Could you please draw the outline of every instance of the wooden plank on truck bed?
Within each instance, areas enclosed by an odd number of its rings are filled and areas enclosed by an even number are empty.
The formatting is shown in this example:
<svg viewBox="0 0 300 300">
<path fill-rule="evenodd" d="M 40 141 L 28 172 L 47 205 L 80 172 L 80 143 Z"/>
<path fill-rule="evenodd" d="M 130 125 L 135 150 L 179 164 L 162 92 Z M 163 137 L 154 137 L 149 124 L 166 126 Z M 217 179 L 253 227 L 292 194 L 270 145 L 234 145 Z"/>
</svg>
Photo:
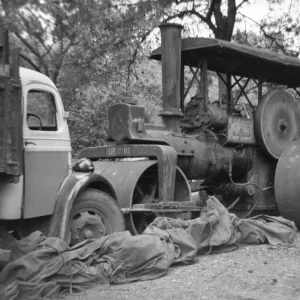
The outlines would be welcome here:
<svg viewBox="0 0 300 300">
<path fill-rule="evenodd" d="M 10 76 L 10 66 L 8 65 L 0 65 L 0 75 L 5 76 Z"/>
<path fill-rule="evenodd" d="M 20 55 L 20 49 L 16 48 L 11 51 L 10 56 L 11 64 L 9 64 L 8 41 L 8 32 L 0 28 L 0 99 L 0 180 L 2 181 L 17 182 L 19 176 L 23 174 L 23 136 L 22 127 L 23 123 L 22 106 L 22 98 L 21 83 L 19 75 Z"/>
</svg>

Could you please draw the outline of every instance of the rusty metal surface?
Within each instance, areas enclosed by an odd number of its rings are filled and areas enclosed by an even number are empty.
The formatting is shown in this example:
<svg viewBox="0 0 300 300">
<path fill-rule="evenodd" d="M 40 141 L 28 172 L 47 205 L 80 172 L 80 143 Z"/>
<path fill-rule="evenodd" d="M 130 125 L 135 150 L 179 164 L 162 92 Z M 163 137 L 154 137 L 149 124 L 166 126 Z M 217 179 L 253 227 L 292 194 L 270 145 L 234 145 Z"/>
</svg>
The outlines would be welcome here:
<svg viewBox="0 0 300 300">
<path fill-rule="evenodd" d="M 276 159 L 278 159 L 285 147 L 295 140 L 297 140 L 300 136 L 300 110 L 299 105 L 287 91 L 277 89 L 269 92 L 263 98 L 255 114 L 255 132 L 257 140 L 270 156 Z"/>
<path fill-rule="evenodd" d="M 257 194 L 258 200 L 257 204 L 255 208 L 256 211 L 269 211 L 271 212 L 277 209 L 275 198 L 274 189 L 274 177 L 276 166 L 276 161 L 270 159 L 260 150 L 256 148 L 254 151 L 256 152 L 253 158 L 252 167 L 248 174 L 247 179 L 251 182 L 258 185 L 256 188 L 259 186 L 260 188 L 257 189 Z M 256 197 L 249 199 L 251 204 Z"/>
<path fill-rule="evenodd" d="M 161 181 L 158 172 L 159 166 L 157 160 L 143 160 L 141 161 L 121 161 L 117 162 L 109 161 L 100 161 L 94 162 L 95 168 L 95 172 L 102 175 L 104 177 L 111 183 L 114 188 L 120 207 L 124 208 L 132 205 L 134 191 L 138 182 L 138 181 L 147 170 L 152 170 L 153 177 L 158 177 L 159 186 L 158 187 L 158 201 L 165 202 L 174 201 L 185 201 L 190 199 L 190 189 L 186 178 L 182 172 L 175 165 L 176 171 L 176 178 L 173 180 L 168 180 L 169 187 L 173 188 L 172 194 L 172 198 L 160 198 L 159 196 Z M 177 195 L 174 196 L 174 189 Z M 165 174 L 168 176 L 169 172 Z"/>
<path fill-rule="evenodd" d="M 205 105 L 205 102 L 201 99 L 196 98 L 192 98 L 190 102 L 186 105 L 185 109 L 184 118 L 182 121 L 181 128 L 192 129 L 199 127 L 203 127 L 219 129 L 226 127 L 228 120 L 228 116 L 227 111 L 218 105 L 214 104 Z M 188 134 L 188 129 L 187 132 Z"/>
<path fill-rule="evenodd" d="M 159 144 L 167 144 L 175 149 L 179 155 L 189 156 L 193 156 L 194 150 L 194 146 L 191 137 L 184 136 L 179 133 L 170 132 L 166 127 L 149 124 L 145 124 L 144 120 L 145 114 L 145 109 L 140 107 L 121 103 L 121 104 L 114 105 L 109 109 L 108 116 L 109 122 L 108 139 L 116 142 L 119 144 L 128 144 L 128 142 L 135 143 L 133 142 L 145 143 L 149 142 Z M 114 154 L 113 152 L 105 153 L 102 151 L 99 157 L 118 157 L 119 154 L 122 157 L 133 157 L 148 156 L 151 155 L 151 148 L 148 155 L 146 147 L 137 147 L 129 145 L 127 149 L 118 146 L 120 152 L 124 151 L 126 152 Z M 84 149 L 81 155 L 86 155 L 87 151 L 90 155 L 95 150 L 88 150 Z"/>
<path fill-rule="evenodd" d="M 290 219 L 294 221 L 299 228 L 300 224 L 300 197 L 299 199 L 300 191 L 300 141 L 298 140 L 286 146 L 278 161 L 276 170 L 275 175 L 275 194 L 278 207 L 281 215 L 286 218 Z"/>
<path fill-rule="evenodd" d="M 202 207 L 194 204 L 196 203 L 189 201 L 185 201 L 187 202 L 179 202 L 157 203 L 135 204 L 130 208 L 123 208 L 122 210 L 125 214 L 137 212 L 146 212 L 159 213 L 172 212 L 176 213 L 179 212 L 198 211 L 198 212 L 202 210 Z"/>
<path fill-rule="evenodd" d="M 117 142 L 123 141 L 128 139 L 131 140 L 145 138 L 146 136 L 145 127 L 145 111 L 144 107 L 122 103 L 110 106 L 108 110 L 108 140 L 113 140 Z M 147 137 L 149 139 L 152 137 Z"/>
<path fill-rule="evenodd" d="M 145 161 L 121 161 L 117 162 L 109 161 L 98 161 L 94 162 L 95 169 L 95 173 L 100 174 L 108 180 L 114 188 L 118 202 L 121 208 L 126 208 L 131 207 L 132 203 L 133 195 L 136 185 L 139 179 L 146 170 L 158 162 L 154 160 Z"/>
<path fill-rule="evenodd" d="M 108 146 L 89 148 L 84 149 L 79 153 L 79 158 L 85 157 L 91 159 L 107 158 L 128 157 L 152 157 L 157 159 L 158 165 L 158 179 L 160 184 L 159 187 L 159 197 L 160 201 L 171 201 L 174 197 L 174 186 L 176 173 L 177 159 L 177 155 L 176 151 L 172 148 L 168 146 L 158 145 L 124 145 L 120 146 L 116 145 L 117 146 Z M 121 172 L 124 165 L 120 164 L 119 167 Z"/>
<path fill-rule="evenodd" d="M 162 85 L 163 109 L 161 113 L 163 123 L 167 129 L 173 132 L 180 132 L 180 117 L 183 116 L 180 107 L 180 87 L 181 65 L 181 31 L 183 27 L 178 24 L 168 24 L 160 24 L 162 48 Z"/>
<path fill-rule="evenodd" d="M 255 145 L 256 141 L 254 131 L 254 127 L 253 120 L 251 119 L 244 118 L 232 116 L 230 116 L 228 120 L 227 131 L 227 138 L 226 142 L 229 143 L 240 144 Z"/>
<path fill-rule="evenodd" d="M 299 76 L 300 68 L 300 63 L 299 59 L 285 55 L 248 46 L 238 44 L 216 39 L 202 38 L 188 38 L 182 40 L 182 62 L 186 65 L 197 67 L 200 58 L 205 56 L 208 60 L 208 70 L 216 71 L 220 73 L 229 73 L 244 77 L 251 77 L 256 79 L 260 79 L 264 81 L 273 82 L 281 85 L 300 86 Z M 161 60 L 161 47 L 152 52 L 151 59 Z"/>
</svg>

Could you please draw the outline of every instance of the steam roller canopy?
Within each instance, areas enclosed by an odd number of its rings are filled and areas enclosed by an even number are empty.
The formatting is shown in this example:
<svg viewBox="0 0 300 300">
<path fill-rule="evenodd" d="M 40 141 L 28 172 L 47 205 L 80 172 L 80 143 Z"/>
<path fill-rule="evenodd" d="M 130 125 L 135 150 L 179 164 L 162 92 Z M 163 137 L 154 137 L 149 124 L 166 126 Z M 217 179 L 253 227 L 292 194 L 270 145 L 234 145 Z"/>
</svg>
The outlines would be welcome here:
<svg viewBox="0 0 300 300">
<path fill-rule="evenodd" d="M 298 140 L 286 146 L 286 147 L 278 161 L 275 174 L 275 181 L 274 183 L 275 193 L 278 209 L 281 215 L 286 218 L 294 221 L 299 229 L 300 223 L 300 141 Z"/>
<path fill-rule="evenodd" d="M 278 159 L 285 148 L 288 145 L 299 138 L 300 124 L 300 113 L 299 106 L 290 94 L 283 90 L 273 90 L 265 95 L 258 107 L 255 116 L 255 135 L 257 140 L 272 158 Z"/>
</svg>

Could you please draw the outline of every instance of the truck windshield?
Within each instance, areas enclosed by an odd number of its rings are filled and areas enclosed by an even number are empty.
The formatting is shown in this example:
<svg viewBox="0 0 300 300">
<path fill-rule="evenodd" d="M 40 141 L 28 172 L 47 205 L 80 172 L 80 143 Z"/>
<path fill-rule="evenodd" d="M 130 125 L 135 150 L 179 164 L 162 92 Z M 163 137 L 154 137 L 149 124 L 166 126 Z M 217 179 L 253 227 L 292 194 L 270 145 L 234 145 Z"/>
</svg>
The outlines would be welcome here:
<svg viewBox="0 0 300 300">
<path fill-rule="evenodd" d="M 55 131 L 57 130 L 56 109 L 54 97 L 50 92 L 43 91 L 32 90 L 28 92 L 27 99 L 27 123 L 28 127 L 32 130 Z"/>
</svg>

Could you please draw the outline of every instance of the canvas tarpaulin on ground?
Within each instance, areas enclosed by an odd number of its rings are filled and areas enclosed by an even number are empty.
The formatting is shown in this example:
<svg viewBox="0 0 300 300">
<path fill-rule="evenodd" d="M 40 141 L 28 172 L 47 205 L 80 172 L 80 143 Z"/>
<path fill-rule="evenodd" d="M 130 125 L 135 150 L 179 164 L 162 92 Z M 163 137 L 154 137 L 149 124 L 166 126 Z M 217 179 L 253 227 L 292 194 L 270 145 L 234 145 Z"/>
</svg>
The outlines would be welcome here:
<svg viewBox="0 0 300 300">
<path fill-rule="evenodd" d="M 148 280 L 157 278 L 166 274 L 170 266 L 175 263 L 194 263 L 198 254 L 224 252 L 234 250 L 241 244 L 255 244 L 268 243 L 277 245 L 293 242 L 296 231 L 294 223 L 281 217 L 274 217 L 261 215 L 250 219 L 240 219 L 229 213 L 223 205 L 214 197 L 210 197 L 205 208 L 196 219 L 186 221 L 179 219 L 157 217 L 142 235 L 132 236 L 128 231 L 116 233 L 94 240 L 85 241 L 71 248 L 63 241 L 54 237 L 46 237 L 39 232 L 35 232 L 18 243 L 18 247 L 12 250 L 11 256 L 12 260 L 2 271 L 0 275 L 0 299 L 58 299 L 59 296 L 69 292 L 79 292 L 97 285 L 104 285 L 124 283 L 140 280 Z"/>
</svg>

